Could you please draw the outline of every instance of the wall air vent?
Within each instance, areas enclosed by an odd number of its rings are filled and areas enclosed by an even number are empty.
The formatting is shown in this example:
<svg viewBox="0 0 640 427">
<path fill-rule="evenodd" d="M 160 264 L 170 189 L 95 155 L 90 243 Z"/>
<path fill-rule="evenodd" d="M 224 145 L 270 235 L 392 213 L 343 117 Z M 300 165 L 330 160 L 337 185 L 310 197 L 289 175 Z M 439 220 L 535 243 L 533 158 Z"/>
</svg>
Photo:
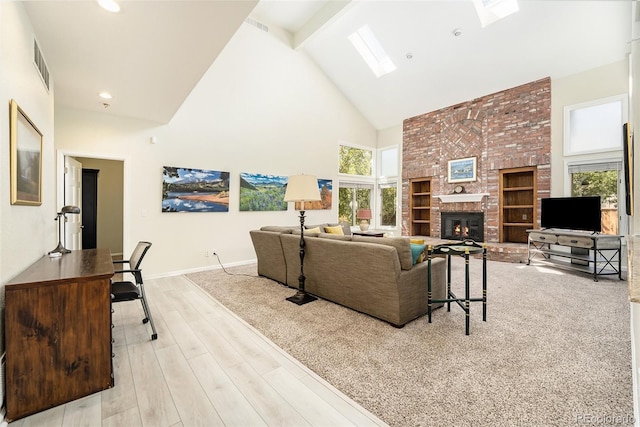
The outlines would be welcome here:
<svg viewBox="0 0 640 427">
<path fill-rule="evenodd" d="M 268 32 L 269 32 L 269 30 L 268 26 L 256 20 L 249 17 L 245 19 L 245 22 L 263 31 Z"/>
<path fill-rule="evenodd" d="M 36 40 L 34 38 L 33 43 L 33 49 L 34 53 L 33 57 L 34 63 L 45 86 L 48 92 L 50 88 L 50 77 L 48 68 L 43 57 L 40 49 Z"/>
</svg>

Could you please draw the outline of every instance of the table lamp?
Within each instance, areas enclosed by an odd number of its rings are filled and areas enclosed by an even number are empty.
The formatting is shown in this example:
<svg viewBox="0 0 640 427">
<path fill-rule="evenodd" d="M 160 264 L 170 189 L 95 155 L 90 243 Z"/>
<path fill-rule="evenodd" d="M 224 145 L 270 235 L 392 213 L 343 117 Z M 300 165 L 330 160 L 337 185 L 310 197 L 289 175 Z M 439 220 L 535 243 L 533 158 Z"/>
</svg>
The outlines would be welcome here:
<svg viewBox="0 0 640 427">
<path fill-rule="evenodd" d="M 57 216 L 54 220 L 58 221 L 58 237 L 59 239 L 58 246 L 53 250 L 48 253 L 50 255 L 70 253 L 71 251 L 63 246 L 61 242 L 62 236 L 64 235 L 63 230 L 62 219 L 63 217 L 66 224 L 67 219 L 65 214 L 80 214 L 80 208 L 76 206 L 68 205 L 62 207 L 61 211 L 57 213 Z"/>
<path fill-rule="evenodd" d="M 300 264 L 299 289 L 295 295 L 287 298 L 287 300 L 298 305 L 302 305 L 315 300 L 315 297 L 305 292 L 305 278 L 303 265 L 305 253 L 304 230 L 305 211 L 304 204 L 306 200 L 308 202 L 321 200 L 317 179 L 314 175 L 299 175 L 289 176 L 284 201 L 289 202 L 300 202 Z"/>
<path fill-rule="evenodd" d="M 361 219 L 360 226 L 361 231 L 367 231 L 369 227 L 369 222 L 368 222 L 372 217 L 371 209 L 365 208 L 363 208 L 358 210 L 356 215 L 357 219 Z"/>
</svg>

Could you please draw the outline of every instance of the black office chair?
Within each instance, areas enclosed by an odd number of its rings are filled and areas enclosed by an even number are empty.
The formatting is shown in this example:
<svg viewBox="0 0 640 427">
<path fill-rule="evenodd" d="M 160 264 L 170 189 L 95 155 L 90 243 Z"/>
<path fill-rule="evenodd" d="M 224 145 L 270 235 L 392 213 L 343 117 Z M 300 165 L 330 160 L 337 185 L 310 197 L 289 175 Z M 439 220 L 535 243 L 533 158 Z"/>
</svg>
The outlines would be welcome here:
<svg viewBox="0 0 640 427">
<path fill-rule="evenodd" d="M 125 301 L 140 300 L 146 317 L 141 321 L 144 323 L 150 322 L 152 330 L 151 340 L 157 339 L 157 334 L 149 308 L 146 298 L 140 265 L 145 255 L 152 244 L 150 242 L 140 241 L 133 252 L 129 260 L 115 260 L 113 264 L 128 264 L 130 269 L 116 270 L 115 273 L 120 274 L 129 273 L 133 275 L 135 281 L 112 281 L 111 285 L 112 303 Z"/>
</svg>

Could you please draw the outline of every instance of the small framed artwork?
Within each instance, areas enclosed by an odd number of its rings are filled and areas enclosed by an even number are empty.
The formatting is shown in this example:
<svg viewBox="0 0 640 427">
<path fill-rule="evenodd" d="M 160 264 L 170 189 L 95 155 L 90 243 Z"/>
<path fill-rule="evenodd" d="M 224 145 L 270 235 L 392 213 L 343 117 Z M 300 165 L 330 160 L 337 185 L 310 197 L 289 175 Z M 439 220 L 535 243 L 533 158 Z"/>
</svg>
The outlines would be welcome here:
<svg viewBox="0 0 640 427">
<path fill-rule="evenodd" d="M 10 102 L 10 169 L 11 205 L 42 205 L 42 153 L 43 135 L 19 106 L 13 98 Z"/>
<path fill-rule="evenodd" d="M 476 181 L 477 158 L 475 157 L 465 158 L 448 161 L 448 182 L 451 183 L 465 182 Z"/>
</svg>

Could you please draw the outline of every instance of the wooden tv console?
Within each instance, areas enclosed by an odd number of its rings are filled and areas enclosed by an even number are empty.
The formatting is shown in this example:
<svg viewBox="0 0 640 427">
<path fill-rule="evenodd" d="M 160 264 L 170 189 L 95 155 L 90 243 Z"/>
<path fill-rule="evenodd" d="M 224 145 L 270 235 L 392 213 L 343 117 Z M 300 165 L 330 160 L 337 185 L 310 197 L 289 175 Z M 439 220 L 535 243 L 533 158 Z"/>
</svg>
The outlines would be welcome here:
<svg viewBox="0 0 640 427">
<path fill-rule="evenodd" d="M 598 276 L 607 275 L 617 275 L 622 281 L 622 255 L 621 251 L 622 245 L 622 236 L 601 234 L 557 229 L 528 229 L 528 255 L 527 266 L 534 260 L 588 273 L 593 275 L 594 281 L 598 281 Z M 569 248 L 569 251 L 560 249 L 563 247 Z"/>
</svg>

